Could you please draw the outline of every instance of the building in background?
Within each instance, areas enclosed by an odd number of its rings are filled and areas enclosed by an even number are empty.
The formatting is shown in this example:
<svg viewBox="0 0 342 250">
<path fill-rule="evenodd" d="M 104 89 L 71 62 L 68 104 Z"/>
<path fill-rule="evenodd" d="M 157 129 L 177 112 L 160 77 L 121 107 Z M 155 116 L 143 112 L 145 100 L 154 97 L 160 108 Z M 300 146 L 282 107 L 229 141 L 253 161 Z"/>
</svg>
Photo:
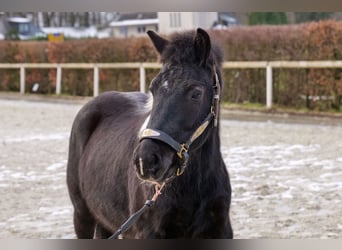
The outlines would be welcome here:
<svg viewBox="0 0 342 250">
<path fill-rule="evenodd" d="M 121 38 L 134 37 L 145 36 L 147 30 L 158 31 L 159 21 L 157 16 L 157 12 L 142 12 L 140 13 L 120 13 L 117 20 L 113 21 L 109 24 L 111 31 L 111 36 Z"/>
<path fill-rule="evenodd" d="M 215 12 L 143 12 L 139 13 L 119 13 L 119 18 L 116 20 L 110 23 L 112 33 L 110 34 L 114 37 L 134 37 L 145 36 L 146 30 L 151 30 L 159 32 L 163 34 L 167 34 L 178 31 L 194 29 L 200 27 L 204 29 L 216 28 L 219 29 L 226 28 L 230 26 L 234 26 L 238 24 L 237 19 L 228 13 L 222 12 L 223 13 Z"/>
<path fill-rule="evenodd" d="M 218 21 L 218 12 L 158 12 L 159 28 L 159 32 L 165 34 L 171 33 L 177 31 L 193 29 L 200 27 L 206 29 L 212 28 L 214 23 Z"/>
<path fill-rule="evenodd" d="M 167 34 L 178 31 L 193 29 L 200 27 L 206 29 L 214 28 L 215 29 L 223 29 L 230 26 L 234 26 L 239 23 L 233 13 L 219 12 L 81 12 L 24 12 L 13 13 L 3 12 L 0 16 L 28 18 L 36 26 L 47 35 L 62 35 L 67 39 L 92 38 L 99 38 L 114 37 L 121 38 L 145 36 L 147 30 L 151 30 L 165 34 Z"/>
<path fill-rule="evenodd" d="M 37 26 L 33 24 L 31 18 L 23 17 L 6 17 L 2 16 L 0 22 L 1 22 L 0 27 L 0 31 L 2 35 L 1 37 L 2 39 L 15 40 L 23 40 L 38 39 L 42 39 L 46 38 L 46 34 Z"/>
</svg>

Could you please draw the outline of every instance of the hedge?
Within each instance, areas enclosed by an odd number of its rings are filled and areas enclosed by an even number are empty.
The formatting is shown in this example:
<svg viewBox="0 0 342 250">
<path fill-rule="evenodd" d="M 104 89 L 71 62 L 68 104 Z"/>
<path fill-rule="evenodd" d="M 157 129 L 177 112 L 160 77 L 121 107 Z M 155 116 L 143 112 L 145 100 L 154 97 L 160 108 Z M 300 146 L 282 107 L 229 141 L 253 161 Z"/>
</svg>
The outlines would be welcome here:
<svg viewBox="0 0 342 250">
<path fill-rule="evenodd" d="M 264 26 L 240 26 L 218 31 L 210 31 L 213 38 L 221 43 L 224 49 L 226 61 L 319 60 L 342 60 L 342 23 L 334 21 L 325 21 L 298 25 Z M 142 38 L 114 39 L 92 39 L 67 41 L 58 43 L 42 42 L 0 42 L 0 62 L 49 62 L 53 63 L 76 62 L 152 62 L 159 60 L 147 36 Z M 304 107 L 319 110 L 342 109 L 342 69 L 273 69 L 273 85 L 274 103 L 281 106 L 300 108 Z M 265 69 L 230 69 L 224 71 L 224 91 L 223 100 L 227 102 L 240 103 L 246 102 L 255 103 L 265 103 Z M 116 70 L 100 69 L 100 91 L 116 90 L 121 91 L 139 90 L 139 70 Z M 74 95 L 92 95 L 92 85 L 93 77 L 92 70 L 71 70 L 63 70 L 62 81 L 63 93 Z M 40 93 L 55 93 L 56 70 L 30 69 L 26 72 L 27 91 L 36 82 L 40 83 Z M 15 70 L 0 70 L 0 90 L 19 90 L 19 77 Z M 147 83 L 151 80 L 157 72 L 156 70 L 147 70 Z"/>
</svg>

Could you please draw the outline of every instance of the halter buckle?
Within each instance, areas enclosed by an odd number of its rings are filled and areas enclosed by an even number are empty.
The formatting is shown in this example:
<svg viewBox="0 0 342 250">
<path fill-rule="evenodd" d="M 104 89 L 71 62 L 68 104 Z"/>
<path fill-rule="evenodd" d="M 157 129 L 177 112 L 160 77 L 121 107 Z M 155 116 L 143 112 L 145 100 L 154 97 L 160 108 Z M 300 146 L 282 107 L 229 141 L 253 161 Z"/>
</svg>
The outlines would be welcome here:
<svg viewBox="0 0 342 250">
<path fill-rule="evenodd" d="M 178 157 L 181 159 L 183 159 L 184 153 L 188 154 L 186 153 L 188 153 L 188 149 L 184 143 L 180 145 L 181 147 L 181 148 L 177 153 Z"/>
</svg>

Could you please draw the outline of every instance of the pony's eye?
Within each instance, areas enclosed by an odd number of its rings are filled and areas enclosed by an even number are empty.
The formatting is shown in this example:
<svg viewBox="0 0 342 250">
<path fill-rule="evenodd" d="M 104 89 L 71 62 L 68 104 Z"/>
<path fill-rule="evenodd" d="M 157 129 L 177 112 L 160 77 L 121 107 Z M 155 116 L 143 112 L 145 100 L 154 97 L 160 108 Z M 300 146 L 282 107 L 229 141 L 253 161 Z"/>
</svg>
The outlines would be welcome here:
<svg viewBox="0 0 342 250">
<path fill-rule="evenodd" d="M 199 101 L 201 99 L 202 95 L 202 89 L 197 88 L 193 90 L 191 94 L 191 100 L 195 101 Z"/>
</svg>

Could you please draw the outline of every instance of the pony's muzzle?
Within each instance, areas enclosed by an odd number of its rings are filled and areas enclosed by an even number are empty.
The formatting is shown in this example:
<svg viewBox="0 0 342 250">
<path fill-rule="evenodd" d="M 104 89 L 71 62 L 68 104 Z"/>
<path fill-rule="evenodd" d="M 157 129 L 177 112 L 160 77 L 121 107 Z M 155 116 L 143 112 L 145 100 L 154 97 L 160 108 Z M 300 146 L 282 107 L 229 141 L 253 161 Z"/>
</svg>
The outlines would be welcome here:
<svg viewBox="0 0 342 250">
<path fill-rule="evenodd" d="M 139 144 L 135 151 L 134 158 L 134 162 L 135 168 L 139 178 L 146 180 L 154 181 L 158 182 L 162 182 L 164 178 L 167 178 L 169 174 L 167 173 L 172 164 L 172 160 L 174 155 L 173 151 L 169 149 L 164 149 L 168 146 L 158 145 L 163 143 L 153 141 L 149 139 L 146 139 Z"/>
</svg>

